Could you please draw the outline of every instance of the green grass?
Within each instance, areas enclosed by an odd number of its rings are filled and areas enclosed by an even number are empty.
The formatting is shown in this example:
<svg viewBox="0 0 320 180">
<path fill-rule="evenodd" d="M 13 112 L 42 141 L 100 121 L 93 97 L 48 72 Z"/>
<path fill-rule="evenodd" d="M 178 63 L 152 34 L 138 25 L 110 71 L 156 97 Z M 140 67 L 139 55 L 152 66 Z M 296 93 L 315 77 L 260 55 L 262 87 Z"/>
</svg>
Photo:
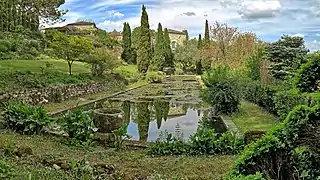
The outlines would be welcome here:
<svg viewBox="0 0 320 180">
<path fill-rule="evenodd" d="M 267 112 L 258 106 L 254 104 L 244 101 L 242 101 L 240 107 L 239 112 L 232 116 L 231 118 L 241 132 L 254 131 L 256 130 L 261 131 L 267 131 L 271 129 L 274 125 L 276 122 L 277 118 L 273 115 Z"/>
<path fill-rule="evenodd" d="M 46 63 L 48 62 L 53 65 L 53 69 L 54 68 L 58 71 L 68 73 L 68 65 L 66 61 L 62 60 L 50 59 L 46 59 L 48 60 L 6 60 L 0 61 L 0 72 L 4 72 L 23 71 L 29 71 L 37 73 L 41 72 L 42 67 L 46 67 Z M 88 64 L 81 62 L 74 62 L 74 63 L 72 67 L 72 72 L 75 74 L 83 73 L 87 73 L 90 72 L 90 67 Z"/>
<path fill-rule="evenodd" d="M 0 135 L 0 143 L 5 147 L 15 147 L 19 146 L 32 148 L 34 156 L 21 158 L 6 158 L 7 163 L 13 167 L 18 174 L 15 179 L 27 179 L 27 177 L 30 173 L 38 179 L 58 179 L 58 177 L 65 179 L 74 179 L 63 171 L 57 171 L 44 168 L 39 162 L 35 162 L 35 159 L 47 156 L 61 158 L 69 160 L 81 160 L 85 155 L 90 163 L 90 164 L 103 163 L 114 166 L 116 170 L 124 173 L 125 177 L 124 179 L 134 179 L 138 177 L 141 179 L 145 179 L 149 176 L 159 174 L 163 177 L 170 178 L 175 177 L 187 179 L 219 179 L 230 169 L 236 158 L 236 156 L 202 156 L 198 157 L 178 156 L 151 157 L 147 155 L 144 149 L 132 150 L 129 149 L 120 151 L 115 149 L 106 148 L 99 146 L 87 148 L 82 148 L 69 146 L 62 142 L 61 137 L 45 136 L 43 135 L 25 136 L 10 132 L 2 132 Z"/>
<path fill-rule="evenodd" d="M 118 67 L 116 70 L 116 72 L 121 73 L 119 72 L 124 72 L 124 71 L 128 72 L 132 74 L 134 74 L 138 73 L 138 70 L 136 65 L 125 65 Z"/>
<path fill-rule="evenodd" d="M 140 80 L 140 73 L 139 73 L 136 65 L 125 65 L 118 67 L 115 71 L 115 72 L 120 74 L 122 76 L 129 80 L 130 82 L 132 81 L 136 81 Z"/>
</svg>

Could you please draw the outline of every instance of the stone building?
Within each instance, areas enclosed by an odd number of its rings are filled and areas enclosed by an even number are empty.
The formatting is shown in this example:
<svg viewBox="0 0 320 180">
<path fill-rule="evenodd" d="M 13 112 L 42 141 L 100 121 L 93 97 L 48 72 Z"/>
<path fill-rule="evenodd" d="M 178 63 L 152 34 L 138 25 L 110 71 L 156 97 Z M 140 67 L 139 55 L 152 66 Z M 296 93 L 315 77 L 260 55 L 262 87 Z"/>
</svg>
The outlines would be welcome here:
<svg viewBox="0 0 320 180">
<path fill-rule="evenodd" d="M 184 31 L 180 31 L 171 29 L 168 29 L 169 36 L 171 41 L 171 46 L 172 50 L 175 50 L 177 46 L 178 45 L 183 45 L 183 42 L 187 40 L 187 35 Z"/>
<path fill-rule="evenodd" d="M 114 31 L 110 32 L 109 33 L 110 38 L 117 41 L 122 41 L 123 35 L 122 37 L 122 32 L 118 32 L 118 31 L 114 29 Z"/>
<path fill-rule="evenodd" d="M 56 30 L 66 34 L 75 35 L 90 35 L 94 33 L 94 31 L 98 30 L 98 29 L 95 23 L 91 22 L 80 21 L 80 22 L 71 23 L 66 25 L 67 26 L 60 27 L 56 27 L 44 29 L 47 30 Z"/>
<path fill-rule="evenodd" d="M 172 29 L 168 29 L 169 36 L 171 41 L 171 46 L 172 50 L 175 50 L 178 44 L 179 45 L 183 45 L 183 42 L 187 39 L 187 35 L 184 31 L 180 31 Z M 121 42 L 122 40 L 122 32 L 120 32 L 116 30 L 109 32 L 110 37 L 113 39 Z M 153 38 L 152 42 L 155 43 L 155 39 Z M 152 31 L 153 33 L 157 33 L 153 30 Z M 152 36 L 155 37 L 156 35 Z"/>
</svg>

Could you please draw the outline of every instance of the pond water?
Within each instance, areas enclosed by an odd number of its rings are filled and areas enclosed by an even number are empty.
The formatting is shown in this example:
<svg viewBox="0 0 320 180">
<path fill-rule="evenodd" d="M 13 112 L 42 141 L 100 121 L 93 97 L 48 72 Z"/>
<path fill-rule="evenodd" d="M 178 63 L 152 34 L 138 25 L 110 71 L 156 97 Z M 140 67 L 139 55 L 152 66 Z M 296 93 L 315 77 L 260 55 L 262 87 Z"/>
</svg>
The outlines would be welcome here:
<svg viewBox="0 0 320 180">
<path fill-rule="evenodd" d="M 132 136 L 131 140 L 146 141 L 156 141 L 164 132 L 170 133 L 177 137 L 180 137 L 186 140 L 197 131 L 198 126 L 201 119 L 208 114 L 208 110 L 198 105 L 184 104 L 173 104 L 167 101 L 157 100 L 146 102 L 148 101 L 135 102 L 131 102 L 127 101 L 123 102 L 115 101 L 108 101 L 109 105 L 108 107 L 116 107 L 121 108 L 124 113 L 124 123 L 128 125 L 128 134 Z"/>
<path fill-rule="evenodd" d="M 151 84 L 126 92 L 117 95 L 102 102 L 95 107 L 98 108 L 120 108 L 124 113 L 124 123 L 127 127 L 128 134 L 132 136 L 131 140 L 146 141 L 150 142 L 155 141 L 163 134 L 167 132 L 186 140 L 197 131 L 201 119 L 209 116 L 210 107 L 201 101 L 199 84 L 196 80 L 194 75 L 190 78 L 184 79 L 173 77 L 160 84 Z M 223 122 L 216 122 L 215 128 L 217 132 L 222 132 L 226 130 Z"/>
</svg>

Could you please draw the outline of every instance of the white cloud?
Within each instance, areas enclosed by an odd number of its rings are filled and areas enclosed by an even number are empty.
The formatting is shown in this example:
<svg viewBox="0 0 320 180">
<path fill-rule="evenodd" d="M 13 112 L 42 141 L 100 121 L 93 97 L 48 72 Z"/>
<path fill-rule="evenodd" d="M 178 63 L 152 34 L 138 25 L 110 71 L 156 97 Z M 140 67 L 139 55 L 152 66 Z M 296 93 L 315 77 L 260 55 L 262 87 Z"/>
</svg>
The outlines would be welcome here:
<svg viewBox="0 0 320 180">
<path fill-rule="evenodd" d="M 291 36 L 304 37 L 305 37 L 305 35 L 300 33 L 296 33 L 298 34 L 294 34 Z"/>
<path fill-rule="evenodd" d="M 123 17 L 125 15 L 123 14 L 122 13 L 115 10 L 110 10 L 112 11 L 107 11 L 107 18 L 119 17 Z"/>
<path fill-rule="evenodd" d="M 65 21 L 59 23 L 53 24 L 55 25 L 47 24 L 43 24 L 41 25 L 45 28 L 50 27 L 59 27 L 64 26 L 70 23 L 72 23 L 80 19 L 85 17 L 82 13 L 76 12 L 69 12 L 64 16 L 65 20 Z"/>
<path fill-rule="evenodd" d="M 308 46 L 314 48 L 318 47 L 312 41 L 320 36 L 320 0 L 66 0 L 66 5 L 62 7 L 70 10 L 66 17 L 67 21 L 64 24 L 71 22 L 84 17 L 92 19 L 96 22 L 98 27 L 111 31 L 114 29 L 121 30 L 124 22 L 129 22 L 132 29 L 140 25 L 140 21 L 141 11 L 140 13 L 141 4 L 146 4 L 148 15 L 149 13 L 149 22 L 152 29 L 156 29 L 157 24 L 161 22 L 164 27 L 182 30 L 187 29 L 192 37 L 204 32 L 204 23 L 207 18 L 211 24 L 215 21 L 226 23 L 231 26 L 236 26 L 243 31 L 250 31 L 255 33 L 261 38 L 267 41 L 274 41 L 284 34 L 294 35 L 304 37 Z"/>
<path fill-rule="evenodd" d="M 139 1 L 137 0 L 97 0 L 95 1 L 97 2 L 88 8 L 93 9 L 107 6 L 122 5 L 134 3 Z"/>
<path fill-rule="evenodd" d="M 243 1 L 241 4 L 241 9 L 240 7 L 239 13 L 242 14 L 243 18 L 250 19 L 250 20 L 254 19 L 265 18 L 273 17 L 279 14 L 281 8 L 281 4 L 279 0 L 246 0 L 248 1 Z"/>
</svg>

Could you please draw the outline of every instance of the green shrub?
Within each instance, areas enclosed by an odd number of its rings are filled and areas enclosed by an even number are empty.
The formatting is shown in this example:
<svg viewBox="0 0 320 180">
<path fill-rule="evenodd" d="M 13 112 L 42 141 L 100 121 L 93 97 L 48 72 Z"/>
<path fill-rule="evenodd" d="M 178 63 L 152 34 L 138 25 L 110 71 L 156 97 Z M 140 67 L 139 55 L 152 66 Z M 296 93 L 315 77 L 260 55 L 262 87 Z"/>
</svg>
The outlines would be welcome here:
<svg viewBox="0 0 320 180">
<path fill-rule="evenodd" d="M 0 89 L 5 91 L 8 90 L 14 89 L 37 88 L 48 87 L 49 85 L 66 84 L 77 84 L 86 83 L 96 80 L 94 81 L 99 81 L 104 80 L 99 78 L 94 78 L 88 74 L 69 75 L 58 71 L 52 70 L 49 68 L 43 68 L 42 72 L 40 73 L 36 73 L 29 71 L 23 71 L 5 72 L 0 74 L 0 82 L 2 82 L 0 85 Z"/>
<path fill-rule="evenodd" d="M 15 174 L 12 168 L 0 157 L 1 158 L 0 161 L 0 179 L 11 179 L 13 178 Z"/>
<path fill-rule="evenodd" d="M 167 134 L 167 137 L 164 138 L 159 140 L 154 143 L 150 143 L 150 144 L 148 148 L 148 154 L 156 156 L 173 155 L 180 155 L 185 154 L 187 153 L 189 148 L 187 143 L 186 143 L 180 139 L 179 139 L 175 137 L 171 134 Z"/>
<path fill-rule="evenodd" d="M 295 75 L 294 84 L 301 92 L 315 92 L 319 90 L 319 83 L 320 77 L 319 79 L 320 73 L 320 53 L 318 52 L 315 53 L 311 55 L 310 54 L 310 59 L 306 64 L 302 65 Z"/>
<path fill-rule="evenodd" d="M 3 39 L 0 39 L 0 52 L 4 52 L 5 53 L 9 51 L 10 51 L 12 46 L 11 41 Z"/>
<path fill-rule="evenodd" d="M 261 78 L 261 70 L 262 64 L 265 59 L 265 54 L 264 49 L 265 48 L 261 47 L 257 49 L 252 55 L 248 57 L 246 67 L 247 65 L 248 72 L 247 72 L 249 77 L 253 80 L 260 80 Z"/>
<path fill-rule="evenodd" d="M 62 117 L 61 122 L 63 130 L 68 133 L 69 137 L 69 138 L 74 139 L 80 142 L 80 143 L 84 143 L 88 142 L 93 139 L 92 138 L 93 128 L 93 121 L 92 119 L 87 112 L 83 112 L 82 110 L 77 110 L 73 112 L 71 111 L 70 111 Z"/>
<path fill-rule="evenodd" d="M 235 134 L 230 132 L 222 133 L 224 134 L 218 134 L 214 132 L 214 130 L 206 128 L 201 128 L 201 129 L 197 131 L 194 135 L 190 137 L 190 151 L 189 153 L 193 155 L 207 155 L 226 154 L 228 155 L 233 154 L 237 154 L 243 150 L 244 146 L 244 142 L 243 138 L 239 137 Z"/>
<path fill-rule="evenodd" d="M 263 85 L 261 82 L 257 81 L 249 81 L 246 83 L 241 83 L 243 84 L 241 89 L 242 89 L 243 98 L 248 101 L 258 105 L 264 108 L 269 112 L 273 114 L 277 114 L 277 111 L 274 99 L 279 90 L 280 89 L 284 90 L 288 88 L 283 88 L 282 86 L 274 85 L 273 86 L 269 85 Z"/>
<path fill-rule="evenodd" d="M 202 98 L 208 103 L 212 105 L 217 113 L 227 114 L 231 114 L 237 111 L 240 102 L 241 94 L 238 90 L 238 84 L 236 79 L 230 71 L 225 67 L 219 67 L 207 72 L 202 78 L 207 88 L 202 91 Z"/>
<path fill-rule="evenodd" d="M 242 175 L 235 177 L 227 177 L 223 179 L 225 180 L 266 180 L 263 176 L 263 174 L 259 173 L 257 173 L 253 175 L 247 175 L 249 176 Z"/>
<path fill-rule="evenodd" d="M 245 132 L 244 136 L 244 140 L 246 145 L 251 143 L 257 140 L 263 138 L 261 137 L 265 136 L 266 132 L 264 131 L 249 131 Z"/>
<path fill-rule="evenodd" d="M 318 158 L 320 153 L 319 148 L 319 141 L 320 133 L 317 129 L 320 127 L 319 104 L 314 107 L 300 106 L 294 108 L 283 122 L 270 131 L 265 137 L 250 145 L 244 150 L 227 176 L 230 178 L 245 175 L 255 174 L 257 172 L 262 172 L 265 179 L 306 179 L 308 180 L 317 179 L 320 175 Z M 308 149 L 308 151 L 299 151 L 305 153 L 297 153 L 297 148 L 304 147 Z"/>
<path fill-rule="evenodd" d="M 226 154 L 228 155 L 233 154 L 237 154 L 243 150 L 244 146 L 244 139 L 232 133 L 228 132 L 221 134 L 215 133 L 214 130 L 206 128 L 199 128 L 197 133 L 190 137 L 190 139 L 187 143 L 178 138 L 174 137 L 170 134 L 166 137 L 164 141 L 158 141 L 150 145 L 148 149 L 148 153 L 152 155 L 160 156 L 167 155 L 196 155 L 194 156 L 201 155 L 217 155 Z"/>
<path fill-rule="evenodd" d="M 102 76 L 105 74 L 109 74 L 113 72 L 113 70 L 120 66 L 121 61 L 118 59 L 114 52 L 111 51 L 105 48 L 96 48 L 87 58 L 87 64 L 88 62 L 91 66 L 91 72 L 93 76 Z"/>
<path fill-rule="evenodd" d="M 9 102 L 6 106 L 4 112 L 5 125 L 9 128 L 20 133 L 27 134 L 39 134 L 45 125 L 46 127 L 50 121 L 50 119 L 47 114 L 46 110 L 42 107 L 37 107 L 31 106 L 18 102 Z"/>
<path fill-rule="evenodd" d="M 313 152 L 309 149 L 305 147 L 300 147 L 295 149 L 294 157 L 294 161 L 295 167 L 300 170 L 296 176 L 297 176 L 301 179 L 315 179 L 320 178 L 320 160 L 319 162 L 320 157 L 319 154 L 317 154 Z M 319 167 L 317 168 L 314 167 Z"/>
<path fill-rule="evenodd" d="M 151 71 L 153 72 L 148 72 L 146 76 L 146 80 L 151 83 L 160 83 L 164 80 L 165 76 L 164 73 L 159 71 L 157 72 Z"/>
<path fill-rule="evenodd" d="M 176 68 L 175 73 L 175 75 L 184 75 L 184 71 L 182 69 L 178 68 Z"/>
<path fill-rule="evenodd" d="M 285 118 L 288 114 L 295 106 L 305 104 L 303 105 L 307 105 L 306 99 L 304 97 L 298 90 L 294 89 L 293 89 L 289 91 L 281 91 L 275 94 L 274 99 L 275 108 L 277 112 L 277 114 L 281 120 L 285 119 Z"/>
<path fill-rule="evenodd" d="M 123 125 L 118 129 L 113 131 L 114 137 L 115 135 L 115 140 L 114 144 L 115 148 L 119 149 L 123 147 L 123 143 L 125 140 L 129 140 L 131 137 L 131 136 L 127 134 L 127 130 L 128 126 L 129 125 L 125 124 Z"/>
<path fill-rule="evenodd" d="M 18 59 L 16 58 L 25 59 L 34 59 L 39 55 L 40 55 L 43 50 L 45 46 L 45 40 L 41 33 L 37 32 L 29 32 L 26 30 L 22 30 L 24 31 L 14 32 L 5 32 L 1 33 L 0 38 L 0 54 L 6 55 L 4 56 L 0 56 L 0 60 L 7 59 Z"/>
</svg>

